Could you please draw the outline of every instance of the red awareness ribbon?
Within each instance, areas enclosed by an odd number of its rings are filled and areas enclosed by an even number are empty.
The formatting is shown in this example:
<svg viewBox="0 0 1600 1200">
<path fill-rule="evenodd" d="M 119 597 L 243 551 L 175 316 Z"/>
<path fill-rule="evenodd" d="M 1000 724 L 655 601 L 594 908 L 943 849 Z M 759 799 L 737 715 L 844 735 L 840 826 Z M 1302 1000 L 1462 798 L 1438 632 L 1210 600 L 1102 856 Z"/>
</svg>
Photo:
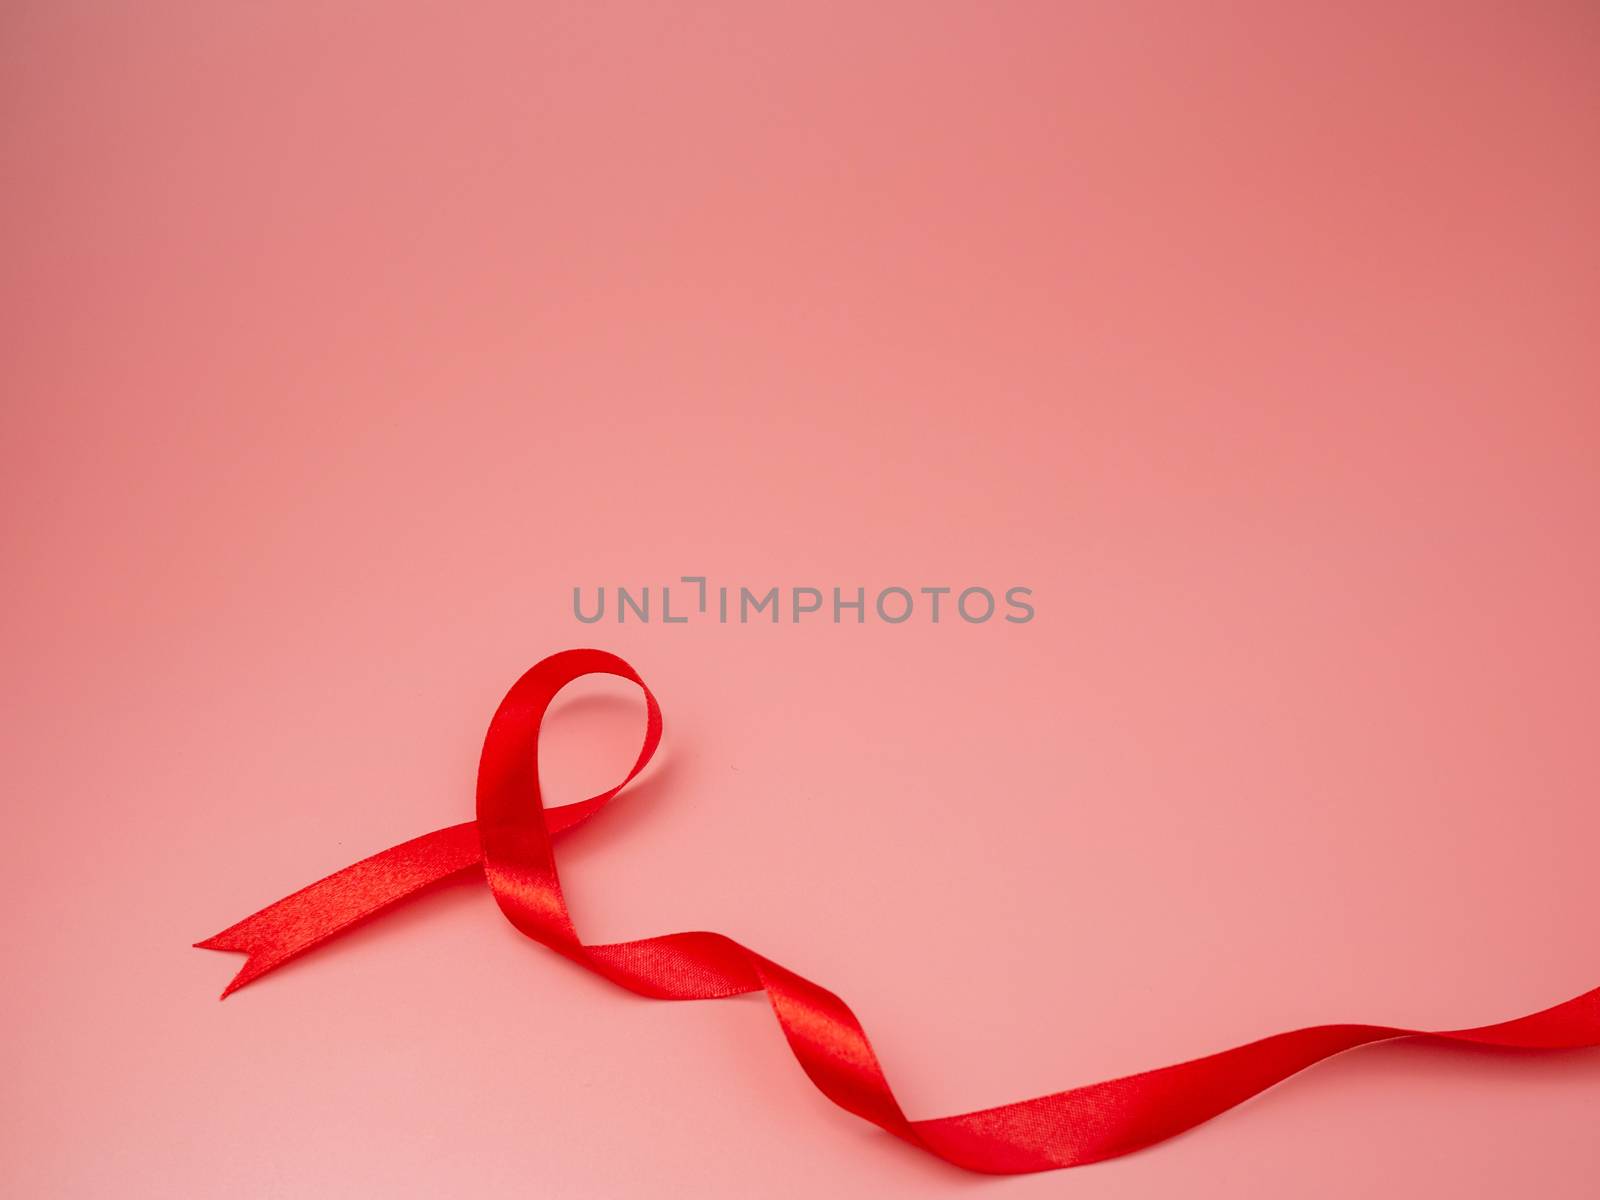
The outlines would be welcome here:
<svg viewBox="0 0 1600 1200">
<path fill-rule="evenodd" d="M 660 743 L 661 709 L 637 673 L 624 660 L 603 651 L 582 648 L 553 655 L 526 672 L 509 691 L 490 722 L 479 767 L 476 821 L 452 826 L 390 848 L 306 887 L 197 945 L 204 948 L 245 952 L 249 957 L 223 996 L 436 881 L 480 866 L 503 913 L 523 934 L 633 992 L 661 1000 L 711 999 L 764 990 L 792 1051 L 809 1078 L 832 1102 L 935 1156 L 969 1170 L 999 1174 L 1025 1173 L 1084 1164 L 1128 1153 L 1186 1131 L 1324 1058 L 1365 1044 L 1401 1037 L 1519 1049 L 1555 1049 L 1600 1046 L 1600 988 L 1535 1014 L 1476 1028 L 1437 1032 L 1367 1024 L 1323 1025 L 1282 1033 L 1195 1060 L 1001 1106 L 949 1117 L 910 1121 L 897 1102 L 858 1019 L 838 996 L 719 933 L 687 932 L 606 945 L 582 943 L 564 901 L 552 850 L 552 837 L 588 819 L 643 770 Z M 538 771 L 539 729 L 553 697 L 567 684 L 590 673 L 615 675 L 640 686 L 648 708 L 644 742 L 635 764 L 617 786 L 585 801 L 545 810 Z"/>
</svg>

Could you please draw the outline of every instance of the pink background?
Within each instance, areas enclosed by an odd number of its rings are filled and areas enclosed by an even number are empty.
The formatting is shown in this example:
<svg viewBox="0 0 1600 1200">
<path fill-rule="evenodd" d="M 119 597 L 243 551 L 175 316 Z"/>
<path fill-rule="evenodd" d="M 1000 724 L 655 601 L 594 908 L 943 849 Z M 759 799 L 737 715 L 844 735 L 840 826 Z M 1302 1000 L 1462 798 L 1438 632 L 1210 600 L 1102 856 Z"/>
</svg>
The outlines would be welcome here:
<svg viewBox="0 0 1600 1200">
<path fill-rule="evenodd" d="M 1340 1018 L 1457 1027 L 1540 1007 L 1596 985 L 1600 552 L 1596 340 L 1600 15 L 1592 4 L 383 4 L 7 3 L 0 21 L 4 154 L 3 706 L 0 1190 L 22 1196 L 910 1196 L 1592 1196 L 1600 1054 L 1500 1056 L 1395 1044 L 1332 1061 L 1167 1146 L 1069 1174 L 987 1182 L 923 1157 L 831 1108 L 797 1071 L 760 1000 L 666 1006 L 619 993 L 515 935 L 480 884 L 451 887 L 217 1004 L 236 960 L 188 944 L 354 858 L 469 815 L 479 736 L 506 685 L 548 651 L 598 643 L 635 661 L 667 708 L 662 766 L 562 853 L 574 914 L 591 940 L 714 927 L 837 989 L 856 1007 L 913 1117 L 981 1107 L 1190 1056 L 1286 1027 Z M 735 584 L 1033 586 L 1032 625 L 578 626 L 570 588 L 666 582 L 688 572 Z M 610 780 L 634 739 L 634 700 L 569 704 L 548 734 L 556 797 Z"/>
</svg>

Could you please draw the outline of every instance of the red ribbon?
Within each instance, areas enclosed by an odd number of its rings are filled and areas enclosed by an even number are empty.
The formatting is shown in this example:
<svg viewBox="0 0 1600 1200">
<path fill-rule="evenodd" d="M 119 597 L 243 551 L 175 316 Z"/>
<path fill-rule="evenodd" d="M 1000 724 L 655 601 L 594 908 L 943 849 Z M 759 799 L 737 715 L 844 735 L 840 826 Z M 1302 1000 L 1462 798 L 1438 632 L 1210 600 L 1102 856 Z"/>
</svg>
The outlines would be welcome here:
<svg viewBox="0 0 1600 1200">
<path fill-rule="evenodd" d="M 637 994 L 659 999 L 707 999 L 764 990 L 795 1057 L 816 1086 L 836 1104 L 950 1163 L 984 1173 L 1023 1173 L 1088 1163 L 1132 1152 L 1201 1123 L 1321 1059 L 1364 1044 L 1400 1037 L 1523 1049 L 1577 1048 L 1600 1045 L 1600 988 L 1535 1014 L 1469 1030 L 1429 1031 L 1363 1024 L 1324 1025 L 1282 1033 L 1199 1059 L 998 1107 L 942 1118 L 913 1121 L 904 1116 L 859 1022 L 841 998 L 721 934 L 695 931 L 608 945 L 586 945 L 578 937 L 563 897 L 551 848 L 551 837 L 591 817 L 646 766 L 660 741 L 660 707 L 635 671 L 623 660 L 600 650 L 572 650 L 546 658 L 518 680 L 499 707 L 487 731 L 478 777 L 477 819 L 403 843 L 316 882 L 197 945 L 246 952 L 247 960 L 223 996 L 433 882 L 481 866 L 500 909 L 520 932 Z M 539 786 L 538 735 L 545 712 L 560 688 L 588 674 L 611 674 L 638 684 L 646 699 L 647 720 L 642 750 L 627 776 L 612 789 L 581 802 L 546 811 Z"/>
</svg>

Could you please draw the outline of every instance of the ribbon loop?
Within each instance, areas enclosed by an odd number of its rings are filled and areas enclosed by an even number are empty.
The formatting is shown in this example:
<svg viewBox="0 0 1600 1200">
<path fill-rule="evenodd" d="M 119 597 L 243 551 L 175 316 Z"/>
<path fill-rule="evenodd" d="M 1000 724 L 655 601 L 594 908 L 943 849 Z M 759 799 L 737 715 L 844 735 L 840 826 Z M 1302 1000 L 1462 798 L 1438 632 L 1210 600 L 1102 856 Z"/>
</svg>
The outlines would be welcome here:
<svg viewBox="0 0 1600 1200">
<path fill-rule="evenodd" d="M 601 650 L 573 650 L 551 656 L 530 669 L 513 685 L 490 721 L 480 762 L 477 791 L 477 821 L 487 881 L 502 912 L 520 932 L 564 953 L 581 946 L 562 895 L 546 822 L 538 765 L 539 733 L 545 715 L 556 694 L 573 681 L 591 674 L 610 674 L 638 684 L 646 699 L 647 717 L 643 744 L 634 765 L 618 785 L 584 803 L 599 810 L 646 767 L 659 744 L 663 724 L 657 702 L 636 672 L 623 660 Z"/>
</svg>

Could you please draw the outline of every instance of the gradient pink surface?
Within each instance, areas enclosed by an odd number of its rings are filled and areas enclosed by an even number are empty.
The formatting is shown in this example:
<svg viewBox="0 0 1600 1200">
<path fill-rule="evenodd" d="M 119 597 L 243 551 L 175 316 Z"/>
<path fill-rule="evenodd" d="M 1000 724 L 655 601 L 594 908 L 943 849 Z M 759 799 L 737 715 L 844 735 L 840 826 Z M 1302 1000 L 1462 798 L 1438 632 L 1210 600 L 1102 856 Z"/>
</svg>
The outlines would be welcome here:
<svg viewBox="0 0 1600 1200">
<path fill-rule="evenodd" d="M 1071 1173 L 986 1181 L 925 1158 L 830 1107 L 798 1072 L 760 999 L 671 1006 L 623 994 L 517 936 L 479 883 L 448 887 L 217 1004 L 237 961 L 188 944 L 367 852 L 469 817 L 481 730 L 508 683 L 551 650 L 594 643 L 631 659 L 663 701 L 667 741 L 651 775 L 560 851 L 575 918 L 591 940 L 716 928 L 839 991 L 856 1008 L 911 1116 L 960 1112 L 1189 1057 L 1286 1027 L 1337 1019 L 1464 1027 L 1537 1008 L 1600 984 L 1598 389 L 1600 22 L 1594 5 L 275 5 L 8 3 L 0 17 L 5 158 L 4 721 L 0 1190 L 19 1197 L 882 1196 L 1593 1196 L 1600 1054 L 1502 1055 L 1396 1044 L 1335 1059 L 1169 1145 Z M 1032 586 L 1039 615 L 1030 625 L 578 625 L 570 588 L 666 583 L 686 573 L 734 584 Z M 595 687 L 551 718 L 547 785 L 558 799 L 620 772 L 635 739 L 636 701 Z"/>
</svg>

